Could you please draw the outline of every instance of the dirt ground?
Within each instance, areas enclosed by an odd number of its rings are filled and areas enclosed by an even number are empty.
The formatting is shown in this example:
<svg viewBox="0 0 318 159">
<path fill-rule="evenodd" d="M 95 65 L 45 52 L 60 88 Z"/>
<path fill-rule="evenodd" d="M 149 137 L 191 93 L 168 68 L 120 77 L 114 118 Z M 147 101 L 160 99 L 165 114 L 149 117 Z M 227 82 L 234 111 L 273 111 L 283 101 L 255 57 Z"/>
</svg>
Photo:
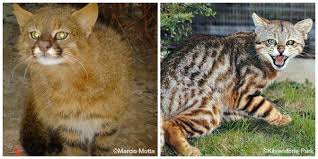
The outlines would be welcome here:
<svg viewBox="0 0 318 159">
<path fill-rule="evenodd" d="M 127 149 L 135 149 L 142 148 L 156 150 L 156 154 L 134 154 L 137 155 L 156 155 L 157 151 L 157 55 L 156 40 L 150 42 L 140 38 L 136 38 L 131 40 L 136 50 L 136 60 L 137 78 L 135 80 L 135 91 L 136 97 L 132 104 L 137 108 L 133 110 L 130 110 L 129 115 L 125 116 L 125 121 L 116 143 L 116 147 Z M 3 47 L 4 72 L 3 79 L 3 97 L 4 101 L 3 110 L 3 155 L 8 156 L 15 155 L 16 148 L 20 146 L 18 139 L 19 139 L 19 130 L 24 101 L 30 84 L 28 78 L 24 78 L 25 64 L 20 65 L 15 71 L 12 77 L 12 71 L 19 61 L 17 51 L 14 46 L 19 33 L 19 29 L 15 18 L 12 14 L 10 4 L 4 4 L 3 7 L 4 16 L 3 39 L 4 42 Z M 131 29 L 132 30 L 127 29 L 127 35 L 134 38 L 134 34 L 138 34 L 138 31 Z M 156 34 L 157 36 L 156 30 L 152 30 L 153 39 L 157 39 Z M 121 155 L 113 153 L 109 155 Z M 130 154 L 121 154 L 125 156 Z"/>
</svg>

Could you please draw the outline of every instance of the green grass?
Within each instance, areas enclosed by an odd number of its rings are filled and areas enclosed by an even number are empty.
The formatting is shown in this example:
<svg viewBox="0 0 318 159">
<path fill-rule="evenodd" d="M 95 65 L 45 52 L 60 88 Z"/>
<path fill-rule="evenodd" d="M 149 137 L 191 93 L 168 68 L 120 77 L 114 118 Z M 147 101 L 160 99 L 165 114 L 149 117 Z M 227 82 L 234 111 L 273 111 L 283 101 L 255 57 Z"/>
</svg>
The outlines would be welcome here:
<svg viewBox="0 0 318 159">
<path fill-rule="evenodd" d="M 264 91 L 263 94 L 269 100 L 276 104 L 283 114 L 289 114 L 293 120 L 291 124 L 281 127 L 272 126 L 263 121 L 254 119 L 244 119 L 240 121 L 232 122 L 223 124 L 220 128 L 216 129 L 211 135 L 190 140 L 191 145 L 198 147 L 201 151 L 202 155 L 215 156 L 314 156 L 315 152 L 315 91 L 313 87 L 310 83 L 306 82 L 303 84 L 288 82 L 275 82 Z M 163 155 L 175 155 L 174 151 L 168 146 L 166 144 L 163 150 Z M 267 151 L 269 149 L 276 151 L 272 153 Z M 285 152 L 289 150 L 294 152 L 293 153 Z M 306 152 L 305 150 L 310 150 Z"/>
</svg>

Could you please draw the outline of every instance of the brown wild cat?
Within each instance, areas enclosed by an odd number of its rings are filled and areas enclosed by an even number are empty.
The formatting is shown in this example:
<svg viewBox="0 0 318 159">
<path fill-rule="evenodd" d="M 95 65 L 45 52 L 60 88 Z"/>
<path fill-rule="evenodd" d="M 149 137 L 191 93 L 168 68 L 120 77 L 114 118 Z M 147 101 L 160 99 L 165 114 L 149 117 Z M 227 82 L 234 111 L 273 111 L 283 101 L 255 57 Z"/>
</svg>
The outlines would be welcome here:
<svg viewBox="0 0 318 159">
<path fill-rule="evenodd" d="M 306 19 L 294 24 L 286 21 L 278 20 L 269 20 L 259 17 L 254 13 L 252 17 L 256 27 L 255 32 L 249 33 L 237 33 L 224 38 L 212 37 L 208 37 L 202 38 L 187 45 L 179 52 L 170 54 L 161 62 L 161 111 L 163 118 L 162 128 L 165 142 L 175 150 L 178 155 L 200 155 L 200 150 L 192 146 L 187 142 L 187 138 L 204 136 L 209 134 L 223 122 L 240 119 L 242 117 L 251 117 L 264 120 L 272 125 L 279 126 L 287 124 L 292 121 L 290 116 L 281 114 L 277 108 L 269 101 L 260 95 L 261 91 L 266 87 L 268 83 L 274 80 L 280 70 L 284 69 L 290 60 L 301 53 L 305 45 L 304 41 L 312 26 L 313 22 L 311 19 Z"/>
<path fill-rule="evenodd" d="M 123 115 L 127 110 L 132 93 L 131 85 L 133 72 L 131 61 L 132 51 L 123 39 L 111 28 L 95 25 L 98 15 L 98 4 L 90 4 L 79 10 L 66 6 L 43 7 L 32 14 L 14 3 L 13 10 L 20 28 L 20 36 L 17 45 L 21 58 L 27 62 L 30 71 L 31 85 L 31 93 L 25 108 L 20 137 L 21 143 L 25 151 L 30 155 L 105 155 L 110 149 L 112 141 L 120 129 L 120 122 Z"/>
</svg>

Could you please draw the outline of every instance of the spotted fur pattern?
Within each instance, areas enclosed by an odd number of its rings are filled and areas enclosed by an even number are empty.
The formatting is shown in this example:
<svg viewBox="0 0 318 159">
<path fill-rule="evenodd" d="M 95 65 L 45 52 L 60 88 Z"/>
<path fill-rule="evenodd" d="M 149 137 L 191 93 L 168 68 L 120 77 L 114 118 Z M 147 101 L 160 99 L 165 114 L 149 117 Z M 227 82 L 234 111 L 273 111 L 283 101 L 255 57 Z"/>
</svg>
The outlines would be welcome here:
<svg viewBox="0 0 318 159">
<path fill-rule="evenodd" d="M 279 46 L 270 46 L 266 42 L 272 38 L 277 40 L 282 46 L 287 47 L 283 41 L 287 41 L 294 37 L 292 33 L 300 33 L 291 23 L 283 21 L 272 21 L 261 19 L 263 23 L 262 26 L 255 23 L 258 31 L 250 33 L 238 33 L 225 37 L 201 37 L 193 40 L 189 43 L 179 52 L 170 54 L 161 62 L 161 108 L 163 119 L 162 128 L 164 132 L 165 142 L 175 150 L 178 155 L 200 155 L 200 150 L 192 146 L 187 142 L 187 138 L 204 136 L 209 134 L 218 127 L 222 122 L 238 120 L 244 117 L 251 117 L 264 120 L 272 125 L 281 126 L 289 123 L 292 119 L 287 115 L 282 115 L 275 106 L 261 95 L 262 90 L 276 77 L 280 68 L 274 67 L 272 59 L 266 57 L 273 52 L 268 50 L 277 50 Z M 294 46 L 287 46 L 296 50 L 289 53 L 293 56 L 285 55 L 291 58 L 302 52 L 305 37 L 297 38 Z M 262 33 L 267 31 L 267 36 Z M 254 18 L 260 18 L 255 14 Z M 310 31 L 307 29 L 306 34 Z"/>
</svg>

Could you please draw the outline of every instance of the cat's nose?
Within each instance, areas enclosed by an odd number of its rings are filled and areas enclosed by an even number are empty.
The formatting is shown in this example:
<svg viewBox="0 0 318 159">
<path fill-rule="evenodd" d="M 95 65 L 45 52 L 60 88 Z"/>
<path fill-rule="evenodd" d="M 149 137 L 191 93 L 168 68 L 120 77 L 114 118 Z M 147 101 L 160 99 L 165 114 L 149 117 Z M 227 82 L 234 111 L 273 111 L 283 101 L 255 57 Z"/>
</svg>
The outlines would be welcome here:
<svg viewBox="0 0 318 159">
<path fill-rule="evenodd" d="M 280 54 L 284 54 L 283 53 L 285 49 L 284 47 L 278 47 L 277 49 Z"/>
<path fill-rule="evenodd" d="M 47 52 L 48 49 L 51 48 L 52 44 L 48 41 L 39 41 L 38 44 L 39 48 L 43 53 Z"/>
<path fill-rule="evenodd" d="M 278 51 L 281 55 L 282 53 L 283 55 L 284 49 L 278 49 Z"/>
</svg>

